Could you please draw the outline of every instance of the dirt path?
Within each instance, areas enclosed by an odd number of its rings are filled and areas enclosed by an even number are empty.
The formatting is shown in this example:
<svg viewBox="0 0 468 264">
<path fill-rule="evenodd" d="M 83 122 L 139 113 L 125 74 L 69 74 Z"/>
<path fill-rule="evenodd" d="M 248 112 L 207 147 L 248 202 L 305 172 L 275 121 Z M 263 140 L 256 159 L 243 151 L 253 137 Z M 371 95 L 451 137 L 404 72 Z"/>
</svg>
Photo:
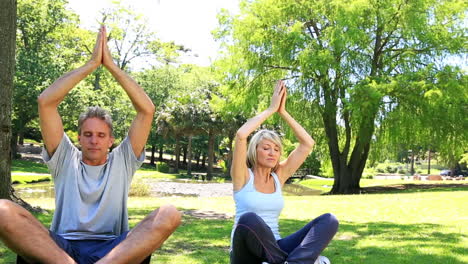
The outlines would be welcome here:
<svg viewBox="0 0 468 264">
<path fill-rule="evenodd" d="M 233 192 L 231 183 L 186 183 L 182 182 L 162 181 L 157 180 L 153 179 L 145 179 L 144 182 L 150 185 L 152 196 L 182 196 L 205 197 L 215 197 L 232 196 Z"/>
</svg>

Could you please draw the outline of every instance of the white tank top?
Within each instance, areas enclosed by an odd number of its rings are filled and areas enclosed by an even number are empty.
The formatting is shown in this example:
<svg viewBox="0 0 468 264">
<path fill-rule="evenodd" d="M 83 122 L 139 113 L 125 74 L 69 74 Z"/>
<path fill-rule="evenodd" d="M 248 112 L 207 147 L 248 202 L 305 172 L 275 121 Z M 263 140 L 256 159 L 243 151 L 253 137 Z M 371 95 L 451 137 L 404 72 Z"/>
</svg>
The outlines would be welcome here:
<svg viewBox="0 0 468 264">
<path fill-rule="evenodd" d="M 254 185 L 254 173 L 249 169 L 248 169 L 250 177 L 248 181 L 242 189 L 234 192 L 234 198 L 236 206 L 236 213 L 233 231 L 231 235 L 233 235 L 235 226 L 236 226 L 240 216 L 247 212 L 253 212 L 262 218 L 272 231 L 277 240 L 281 239 L 279 232 L 278 219 L 281 212 L 284 206 L 284 201 L 281 189 L 281 184 L 277 175 L 273 171 L 271 174 L 275 183 L 275 192 L 268 194 L 257 191 Z"/>
</svg>

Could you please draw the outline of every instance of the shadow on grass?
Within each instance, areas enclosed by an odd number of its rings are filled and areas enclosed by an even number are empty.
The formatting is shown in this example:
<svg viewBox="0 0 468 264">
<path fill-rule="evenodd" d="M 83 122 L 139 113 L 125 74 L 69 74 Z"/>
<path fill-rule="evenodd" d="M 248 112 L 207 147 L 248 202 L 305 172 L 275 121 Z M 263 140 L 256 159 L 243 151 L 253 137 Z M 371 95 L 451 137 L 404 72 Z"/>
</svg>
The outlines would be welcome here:
<svg viewBox="0 0 468 264">
<path fill-rule="evenodd" d="M 467 235 L 462 233 L 444 232 L 446 226 L 435 224 L 401 224 L 388 222 L 355 223 L 342 221 L 337 234 L 323 254 L 329 257 L 333 264 L 353 264 L 357 263 L 374 264 L 400 264 L 404 263 L 419 264 L 460 264 L 465 263 L 463 258 L 468 250 L 468 246 L 463 242 L 468 239 Z M 232 220 L 207 220 L 184 215 L 182 224 L 163 246 L 160 250 L 153 254 L 152 263 L 179 263 L 179 258 L 189 263 L 201 263 L 205 264 L 212 263 L 229 263 L 229 244 L 232 225 Z M 281 219 L 280 224 L 283 237 L 303 227 L 308 222 L 291 219 Z M 150 209 L 129 209 L 131 228 L 152 211 Z M 15 255 L 0 243 L 0 263 L 14 263 Z M 40 221 L 49 227 L 53 214 L 39 216 Z"/>
<path fill-rule="evenodd" d="M 424 264 L 428 263 L 435 264 L 459 264 L 466 263 L 462 258 L 468 251 L 467 245 L 463 246 L 463 242 L 468 238 L 466 234 L 456 233 L 438 232 L 443 226 L 435 224 L 402 224 L 387 222 L 355 223 L 351 222 L 341 222 L 338 233 L 324 252 L 323 255 L 328 256 L 333 263 L 342 263 L 351 264 L 355 263 L 376 264 L 392 264 L 411 263 Z M 290 234 L 306 224 L 308 222 L 289 219 L 285 219 L 280 222 L 283 237 Z"/>
<path fill-rule="evenodd" d="M 362 193 L 369 194 L 377 194 L 375 193 L 381 194 L 388 193 L 386 194 L 403 193 L 431 192 L 443 192 L 464 191 L 468 191 L 468 183 L 448 183 L 440 184 L 434 183 L 436 184 L 399 184 L 379 186 L 375 186 L 365 187 L 361 188 Z"/>
</svg>

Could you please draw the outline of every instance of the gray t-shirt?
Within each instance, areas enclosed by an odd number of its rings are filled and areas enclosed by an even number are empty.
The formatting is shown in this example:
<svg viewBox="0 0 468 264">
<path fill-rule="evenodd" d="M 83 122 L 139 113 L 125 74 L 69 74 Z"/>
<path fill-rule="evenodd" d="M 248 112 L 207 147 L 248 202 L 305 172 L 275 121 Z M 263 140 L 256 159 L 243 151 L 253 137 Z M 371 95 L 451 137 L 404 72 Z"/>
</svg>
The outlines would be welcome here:
<svg viewBox="0 0 468 264">
<path fill-rule="evenodd" d="M 109 154 L 106 164 L 95 166 L 91 166 L 82 162 L 82 154 L 71 142 L 65 133 L 55 153 L 50 158 L 45 148 L 42 153 L 43 158 L 47 164 L 54 180 L 55 190 L 55 211 L 50 229 L 54 232 L 69 240 L 83 240 L 87 239 L 104 240 L 112 239 L 128 230 L 128 222 L 127 203 L 128 193 L 133 175 L 143 162 L 145 157 L 144 152 L 137 158 L 132 149 L 131 143 L 128 137 Z"/>
</svg>

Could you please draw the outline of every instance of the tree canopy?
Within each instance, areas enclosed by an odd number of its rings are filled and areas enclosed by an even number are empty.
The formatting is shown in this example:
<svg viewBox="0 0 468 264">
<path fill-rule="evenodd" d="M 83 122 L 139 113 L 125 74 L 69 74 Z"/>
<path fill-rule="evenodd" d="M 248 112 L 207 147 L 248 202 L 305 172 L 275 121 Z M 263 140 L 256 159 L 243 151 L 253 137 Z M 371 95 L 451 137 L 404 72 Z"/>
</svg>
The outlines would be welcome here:
<svg viewBox="0 0 468 264">
<path fill-rule="evenodd" d="M 423 100 L 414 100 L 415 96 L 431 95 L 430 89 L 446 90 L 447 86 L 433 80 L 445 70 L 447 56 L 461 54 L 466 51 L 463 21 L 465 10 L 463 1 L 443 1 L 427 0 L 409 1 L 397 0 L 334 1 L 259 0 L 241 2 L 241 14 L 232 16 L 225 12 L 219 16 L 220 27 L 216 33 L 218 38 L 224 41 L 225 51 L 226 81 L 240 84 L 236 87 L 247 87 L 252 101 L 260 99 L 262 94 L 269 94 L 265 87 L 272 79 L 287 78 L 291 93 L 309 104 L 298 113 L 300 120 L 310 119 L 323 125 L 315 133 L 325 133 L 335 177 L 332 193 L 359 193 L 359 182 L 369 154 L 371 144 L 376 141 L 376 132 L 384 128 L 387 119 L 397 117 L 393 113 L 397 111 L 423 120 L 431 112 L 421 110 L 432 107 Z M 422 116 L 414 116 L 414 109 L 420 110 Z M 456 83 L 456 74 L 449 78 Z M 411 104 L 411 110 L 402 106 Z M 433 128 L 429 125 L 423 124 L 429 130 Z M 446 105 L 438 104 L 439 110 Z M 393 123 L 401 121 L 393 119 Z"/>
</svg>

